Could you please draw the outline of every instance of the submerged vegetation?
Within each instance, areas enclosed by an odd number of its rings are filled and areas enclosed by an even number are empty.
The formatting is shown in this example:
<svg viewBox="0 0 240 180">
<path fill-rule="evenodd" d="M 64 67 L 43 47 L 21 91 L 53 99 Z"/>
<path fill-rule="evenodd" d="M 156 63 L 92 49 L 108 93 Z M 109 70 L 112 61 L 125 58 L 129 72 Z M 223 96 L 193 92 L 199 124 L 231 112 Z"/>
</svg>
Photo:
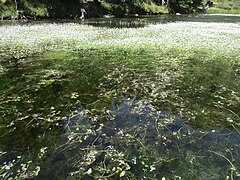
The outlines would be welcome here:
<svg viewBox="0 0 240 180">
<path fill-rule="evenodd" d="M 240 90 L 240 40 L 239 23 L 219 23 L 175 22 L 163 24 L 150 25 L 138 28 L 105 28 L 69 23 L 52 23 L 8 25 L 0 25 L 0 32 L 0 136 L 0 178 L 5 179 L 25 179 L 29 178 L 44 179 L 68 179 L 182 179 L 235 179 L 239 177 L 240 165 L 240 133 Z"/>
</svg>

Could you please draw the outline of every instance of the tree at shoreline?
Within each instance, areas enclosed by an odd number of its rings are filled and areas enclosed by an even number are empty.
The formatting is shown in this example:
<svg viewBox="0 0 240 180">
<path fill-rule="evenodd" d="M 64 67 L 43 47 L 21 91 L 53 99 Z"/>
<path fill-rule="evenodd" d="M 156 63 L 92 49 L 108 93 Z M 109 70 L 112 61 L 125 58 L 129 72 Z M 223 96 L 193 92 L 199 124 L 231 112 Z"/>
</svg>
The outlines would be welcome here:
<svg viewBox="0 0 240 180">
<path fill-rule="evenodd" d="M 14 16 L 19 16 L 18 11 L 20 11 L 27 17 L 37 17 L 66 18 L 81 18 L 81 9 L 84 8 L 88 14 L 87 18 L 94 17 L 101 17 L 107 14 L 112 14 L 116 16 L 123 16 L 126 14 L 136 14 L 140 15 L 151 14 L 160 14 L 164 12 L 160 12 L 165 8 L 166 13 L 168 8 L 169 13 L 174 14 L 178 13 L 185 14 L 193 13 L 198 12 L 201 8 L 203 4 L 203 0 L 139 0 L 101 0 L 103 1 L 95 0 L 68 0 L 70 1 L 62 0 L 24 0 L 0 0 L 0 7 L 1 11 L 0 16 L 4 16 L 7 18 Z"/>
<path fill-rule="evenodd" d="M 204 3 L 203 4 L 203 0 L 170 0 L 169 3 L 169 12 L 172 14 L 180 13 L 183 14 L 187 14 L 194 13 L 200 11 Z"/>
</svg>

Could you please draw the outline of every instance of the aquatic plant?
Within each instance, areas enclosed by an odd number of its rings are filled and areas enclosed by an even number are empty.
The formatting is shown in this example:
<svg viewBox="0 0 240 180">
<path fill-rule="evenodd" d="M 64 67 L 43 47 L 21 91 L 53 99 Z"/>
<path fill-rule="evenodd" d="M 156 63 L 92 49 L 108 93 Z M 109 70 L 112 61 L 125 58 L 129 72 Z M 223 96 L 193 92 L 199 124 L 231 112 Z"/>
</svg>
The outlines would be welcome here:
<svg viewBox="0 0 240 180">
<path fill-rule="evenodd" d="M 8 55 L 17 58 L 21 58 L 26 57 L 32 54 L 39 53 L 49 50 L 55 50 L 59 49 L 64 50 L 70 50 L 93 49 L 102 48 L 106 49 L 125 48 L 134 50 L 139 49 L 156 49 L 160 51 L 180 50 L 187 54 L 195 51 L 203 51 L 210 54 L 212 56 L 229 55 L 233 55 L 239 52 L 239 37 L 238 24 L 225 23 L 206 23 L 184 22 L 179 22 L 175 23 L 171 23 L 155 25 L 150 25 L 143 28 L 134 29 L 126 28 L 120 29 L 100 28 L 70 23 L 46 24 L 24 25 L 10 26 L 12 25 L 1 26 L 0 43 L 1 47 L 0 51 L 2 55 Z"/>
<path fill-rule="evenodd" d="M 102 28 L 82 25 L 75 23 L 56 23 L 9 25 L 0 25 L 0 50 L 1 62 L 0 70 L 1 96 L 0 107 L 1 117 L 0 122 L 1 136 L 0 157 L 1 163 L 0 178 L 32 178 L 36 176 L 43 179 L 47 176 L 57 180 L 61 177 L 104 179 L 108 178 L 143 179 L 141 178 L 164 179 L 208 179 L 215 177 L 233 179 L 239 177 L 239 134 L 240 120 L 239 103 L 240 93 L 239 89 L 240 55 L 239 40 L 240 36 L 238 23 L 218 23 L 177 22 L 164 24 L 150 25 L 136 29 L 132 28 Z M 54 169 L 61 169 L 64 174 L 55 173 Z M 224 172 L 219 165 L 224 166 Z"/>
</svg>

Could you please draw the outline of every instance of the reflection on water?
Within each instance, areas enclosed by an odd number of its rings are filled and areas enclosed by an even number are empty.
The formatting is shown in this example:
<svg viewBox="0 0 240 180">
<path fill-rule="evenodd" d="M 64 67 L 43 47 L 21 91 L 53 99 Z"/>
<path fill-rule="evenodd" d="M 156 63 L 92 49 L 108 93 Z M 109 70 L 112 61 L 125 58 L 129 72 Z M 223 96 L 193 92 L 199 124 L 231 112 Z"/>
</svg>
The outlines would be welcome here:
<svg viewBox="0 0 240 180">
<path fill-rule="evenodd" d="M 240 21 L 240 17 L 236 15 L 228 14 L 200 14 L 196 15 L 180 15 L 182 16 L 170 15 L 150 16 L 142 16 L 135 18 L 119 18 L 91 19 L 87 19 L 78 23 L 100 27 L 121 28 L 134 28 L 143 27 L 147 25 L 154 24 L 184 21 L 193 22 L 212 22 L 233 23 L 239 23 Z"/>
<path fill-rule="evenodd" d="M 147 16 L 142 16 L 131 18 L 105 18 L 89 19 L 81 20 L 77 19 L 73 20 L 54 20 L 54 24 L 55 23 L 65 23 L 69 22 L 82 24 L 85 25 L 89 25 L 99 27 L 120 28 L 137 28 L 146 26 L 152 24 L 166 23 L 173 22 L 179 22 L 183 21 L 192 22 L 207 22 L 234 23 L 239 23 L 240 19 L 239 15 L 233 14 L 195 14 L 193 15 L 179 15 L 181 16 L 173 15 L 169 15 Z M 11 25 L 16 24 L 20 25 L 25 24 L 29 24 L 29 25 L 33 24 L 52 23 L 53 21 L 51 20 L 42 20 L 38 21 L 28 21 L 24 22 L 6 21 L 0 21 L 0 25 Z"/>
</svg>

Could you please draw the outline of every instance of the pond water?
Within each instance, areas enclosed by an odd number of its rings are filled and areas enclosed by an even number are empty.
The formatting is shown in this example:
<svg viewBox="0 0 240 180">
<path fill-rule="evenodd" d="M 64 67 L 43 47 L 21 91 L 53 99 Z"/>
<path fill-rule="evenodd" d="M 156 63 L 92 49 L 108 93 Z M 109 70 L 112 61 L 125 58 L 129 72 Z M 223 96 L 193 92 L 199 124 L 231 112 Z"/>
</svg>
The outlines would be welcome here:
<svg viewBox="0 0 240 180">
<path fill-rule="evenodd" d="M 240 179 L 240 85 L 240 17 L 236 15 L 193 15 L 191 16 L 167 16 L 141 17 L 133 19 L 88 19 L 84 21 L 75 21 L 7 22 L 1 22 L 0 27 L 0 174 L 0 179 L 145 179 Z"/>
<path fill-rule="evenodd" d="M 177 16 L 173 15 L 149 16 L 141 16 L 137 18 L 108 18 L 100 19 L 102 18 L 97 19 L 88 19 L 82 22 L 84 24 L 102 27 L 108 27 L 117 28 L 115 27 L 121 28 L 125 27 L 129 28 L 134 27 L 143 27 L 149 24 L 154 24 L 165 23 L 181 21 L 194 22 L 210 22 L 239 23 L 240 21 L 240 17 L 239 15 L 229 14 L 200 14 L 196 15 L 185 15 Z"/>
</svg>

